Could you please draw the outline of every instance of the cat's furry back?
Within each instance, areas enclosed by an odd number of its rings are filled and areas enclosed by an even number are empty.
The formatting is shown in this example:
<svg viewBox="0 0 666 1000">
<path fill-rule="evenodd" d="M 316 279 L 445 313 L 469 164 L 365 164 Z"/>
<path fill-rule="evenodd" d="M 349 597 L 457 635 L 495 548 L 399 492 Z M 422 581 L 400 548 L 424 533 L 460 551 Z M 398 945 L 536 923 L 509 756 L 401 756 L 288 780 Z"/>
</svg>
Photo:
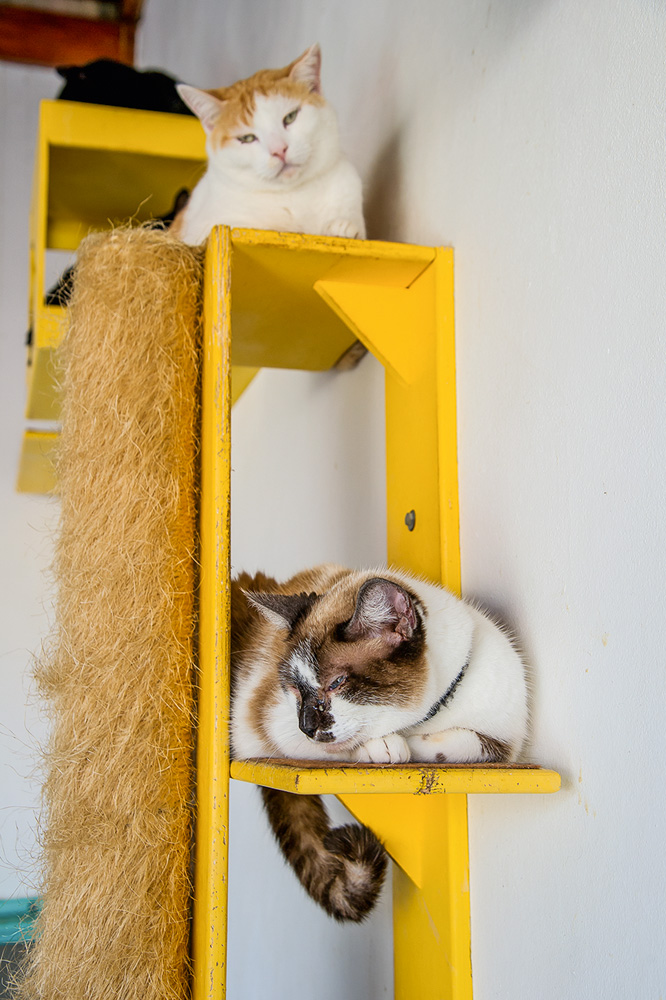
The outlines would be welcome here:
<svg viewBox="0 0 666 1000">
<path fill-rule="evenodd" d="M 201 121 L 206 134 L 208 162 L 206 173 L 194 190 L 188 206 L 175 223 L 171 233 L 191 245 L 204 241 L 215 224 L 357 238 L 365 237 L 360 176 L 341 150 L 336 114 L 321 92 L 320 76 L 321 54 L 316 44 L 288 66 L 278 70 L 263 70 L 226 88 L 207 91 L 180 84 L 177 91 Z"/>
<path fill-rule="evenodd" d="M 235 757 L 272 757 L 395 764 L 411 760 L 435 762 L 507 762 L 516 760 L 525 739 L 528 713 L 524 664 L 506 632 L 482 611 L 439 587 L 396 570 L 351 571 L 329 564 L 301 573 L 282 585 L 262 574 L 252 577 L 242 573 L 232 584 L 232 750 Z M 271 791 L 266 802 L 271 824 L 284 853 L 310 894 L 338 919 L 361 919 L 374 903 L 384 875 L 378 863 L 377 840 L 361 827 L 344 828 L 344 836 L 329 830 L 318 800 Z"/>
<path fill-rule="evenodd" d="M 170 75 L 158 70 L 140 70 L 111 59 L 102 58 L 83 65 L 59 66 L 55 71 L 66 81 L 56 97 L 61 100 L 190 115 L 191 111 L 184 103 L 176 91 L 177 81 Z"/>
</svg>

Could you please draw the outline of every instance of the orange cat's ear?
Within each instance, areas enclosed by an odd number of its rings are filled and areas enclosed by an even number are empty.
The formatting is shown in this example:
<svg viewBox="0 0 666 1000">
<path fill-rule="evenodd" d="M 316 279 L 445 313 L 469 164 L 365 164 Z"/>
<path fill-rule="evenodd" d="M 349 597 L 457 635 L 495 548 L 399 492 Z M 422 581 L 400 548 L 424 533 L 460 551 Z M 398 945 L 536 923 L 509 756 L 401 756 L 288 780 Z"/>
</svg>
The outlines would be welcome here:
<svg viewBox="0 0 666 1000">
<path fill-rule="evenodd" d="M 206 134 L 210 134 L 218 120 L 225 103 L 207 92 L 186 84 L 177 84 L 176 88 L 182 100 L 200 120 Z"/>
<path fill-rule="evenodd" d="M 319 44 L 316 43 L 309 48 L 290 66 L 289 77 L 294 80 L 301 82 L 307 85 L 311 92 L 321 93 L 321 52 Z"/>
</svg>

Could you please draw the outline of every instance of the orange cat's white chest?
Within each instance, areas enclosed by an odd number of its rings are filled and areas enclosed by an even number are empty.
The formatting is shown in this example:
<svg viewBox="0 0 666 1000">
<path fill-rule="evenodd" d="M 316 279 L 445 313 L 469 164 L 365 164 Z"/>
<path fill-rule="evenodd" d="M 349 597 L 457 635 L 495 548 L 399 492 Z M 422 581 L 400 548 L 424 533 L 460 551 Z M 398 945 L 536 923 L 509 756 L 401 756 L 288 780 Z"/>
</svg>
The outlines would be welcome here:
<svg viewBox="0 0 666 1000">
<path fill-rule="evenodd" d="M 178 90 L 201 120 L 207 135 L 208 170 L 195 189 L 183 215 L 176 220 L 173 233 L 189 244 L 202 243 L 215 225 L 359 238 L 365 237 L 360 176 L 340 148 L 337 119 L 333 108 L 321 97 L 318 76 L 296 85 L 291 77 L 287 85 L 258 86 L 251 91 L 238 84 L 239 96 L 221 98 L 182 84 Z"/>
<path fill-rule="evenodd" d="M 263 185 L 240 185 L 229 181 L 221 171 L 211 167 L 194 191 L 179 235 L 186 243 L 197 244 L 204 240 L 215 225 L 228 225 L 234 228 L 254 228 L 357 238 L 366 236 L 361 206 L 362 202 L 361 182 L 356 172 L 348 161 L 341 159 L 322 175 L 308 181 L 279 189 L 268 189 Z"/>
</svg>

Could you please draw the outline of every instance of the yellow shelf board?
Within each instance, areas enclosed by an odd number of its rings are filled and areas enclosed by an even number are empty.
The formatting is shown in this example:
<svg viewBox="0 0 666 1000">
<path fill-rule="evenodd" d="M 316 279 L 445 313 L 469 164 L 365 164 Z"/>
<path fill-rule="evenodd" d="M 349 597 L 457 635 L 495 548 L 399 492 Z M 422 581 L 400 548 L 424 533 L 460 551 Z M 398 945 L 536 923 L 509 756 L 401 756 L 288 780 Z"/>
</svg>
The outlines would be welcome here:
<svg viewBox="0 0 666 1000">
<path fill-rule="evenodd" d="M 67 316 L 66 308 L 42 306 L 35 311 L 32 326 L 32 342 L 27 349 L 26 383 L 27 389 L 25 415 L 29 420 L 58 420 L 60 411 L 60 402 L 54 363 L 54 352 L 62 338 Z"/>
<path fill-rule="evenodd" d="M 41 105 L 30 222 L 30 322 L 33 332 L 33 346 L 28 353 L 28 394 L 27 415 L 29 419 L 57 419 L 59 405 L 55 395 L 52 354 L 60 339 L 64 309 L 45 306 L 45 256 L 48 249 L 74 250 L 90 231 L 109 229 L 113 224 L 139 223 L 169 212 L 181 187 L 193 188 L 206 166 L 205 135 L 196 117 L 61 101 L 43 101 Z"/>
<path fill-rule="evenodd" d="M 48 432 L 28 430 L 24 434 L 20 458 L 16 488 L 18 492 L 40 494 L 53 494 L 56 489 L 56 480 L 54 464 L 54 454 L 59 435 L 55 432 Z"/>
<path fill-rule="evenodd" d="M 234 403 L 261 367 L 322 371 L 330 369 L 354 341 L 354 331 L 330 306 L 329 289 L 351 285 L 397 292 L 405 290 L 431 265 L 436 255 L 433 248 L 411 245 L 254 230 L 231 230 L 232 310 L 232 360 L 234 368 L 232 395 Z M 66 319 L 65 308 L 34 304 L 33 345 L 29 352 L 27 418 L 57 420 L 59 408 L 54 381 L 53 350 L 58 346 Z M 71 223 L 62 217 L 57 224 L 66 228 Z"/>
<path fill-rule="evenodd" d="M 50 150 L 50 183 L 47 210 L 46 247 L 56 249 L 73 250 L 90 231 L 106 230 L 112 225 L 125 224 L 129 220 L 140 223 L 167 213 L 171 210 L 176 194 L 182 187 L 193 188 L 203 171 L 202 159 L 182 155 L 166 157 L 161 155 L 104 149 L 88 149 L 52 146 Z"/>
<path fill-rule="evenodd" d="M 67 320 L 67 308 L 62 306 L 51 306 L 43 304 L 37 311 L 37 321 L 33 335 L 33 345 L 43 348 L 55 349 L 61 341 Z"/>
<path fill-rule="evenodd" d="M 57 100 L 45 100 L 40 103 L 40 135 L 45 135 L 51 144 L 60 146 L 147 153 L 167 157 L 181 154 L 185 150 L 201 160 L 205 160 L 205 137 L 199 121 L 193 116 Z"/>
<path fill-rule="evenodd" d="M 386 766 L 348 764 L 332 766 L 318 762 L 270 762 L 259 760 L 236 760 L 231 763 L 231 777 L 238 780 L 299 794 L 310 794 L 397 793 L 423 795 L 437 794 L 508 793 L 549 793 L 557 791 L 561 784 L 560 775 L 555 771 L 538 767 L 517 765 L 445 765 L 415 764 Z"/>
<path fill-rule="evenodd" d="M 231 233 L 232 309 L 232 358 L 235 365 L 306 370 L 329 370 L 356 338 L 348 325 L 331 309 L 320 293 L 318 282 L 350 282 L 360 285 L 399 289 L 408 287 L 433 261 L 435 252 L 432 248 L 409 245 L 257 230 L 233 229 Z"/>
<path fill-rule="evenodd" d="M 61 341 L 67 320 L 67 310 L 63 307 L 41 305 L 36 308 L 32 325 L 32 343 L 28 346 L 26 376 L 27 390 L 25 416 L 30 420 L 59 420 L 60 402 L 55 369 L 54 351 Z"/>
<path fill-rule="evenodd" d="M 109 228 L 111 223 L 133 219 L 139 222 L 169 212 L 178 188 L 194 186 L 205 167 L 205 136 L 198 120 L 187 116 L 57 101 L 43 101 L 40 107 L 38 174 L 49 181 L 45 205 L 47 217 L 45 247 L 61 249 L 74 249 L 89 230 Z"/>
</svg>

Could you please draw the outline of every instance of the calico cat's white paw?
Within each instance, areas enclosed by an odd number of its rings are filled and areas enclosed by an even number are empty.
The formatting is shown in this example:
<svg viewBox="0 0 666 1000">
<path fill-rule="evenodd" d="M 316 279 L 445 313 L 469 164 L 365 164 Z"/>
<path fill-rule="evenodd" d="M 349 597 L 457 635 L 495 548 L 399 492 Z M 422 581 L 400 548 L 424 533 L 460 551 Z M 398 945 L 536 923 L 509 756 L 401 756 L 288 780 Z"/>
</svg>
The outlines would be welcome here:
<svg viewBox="0 0 666 1000">
<path fill-rule="evenodd" d="M 501 741 L 480 734 L 473 730 L 461 728 L 452 728 L 443 731 L 410 736 L 408 740 L 412 758 L 417 761 L 439 763 L 456 763 L 495 762 L 510 759 L 510 747 Z"/>
<path fill-rule="evenodd" d="M 353 239 L 357 239 L 361 237 L 361 231 L 358 224 L 352 221 L 345 219 L 335 219 L 324 228 L 325 235 Z"/>
<path fill-rule="evenodd" d="M 354 759 L 358 762 L 365 762 L 385 764 L 405 763 L 410 760 L 410 749 L 406 740 L 396 732 L 381 738 L 374 738 L 364 744 L 355 751 Z"/>
</svg>

